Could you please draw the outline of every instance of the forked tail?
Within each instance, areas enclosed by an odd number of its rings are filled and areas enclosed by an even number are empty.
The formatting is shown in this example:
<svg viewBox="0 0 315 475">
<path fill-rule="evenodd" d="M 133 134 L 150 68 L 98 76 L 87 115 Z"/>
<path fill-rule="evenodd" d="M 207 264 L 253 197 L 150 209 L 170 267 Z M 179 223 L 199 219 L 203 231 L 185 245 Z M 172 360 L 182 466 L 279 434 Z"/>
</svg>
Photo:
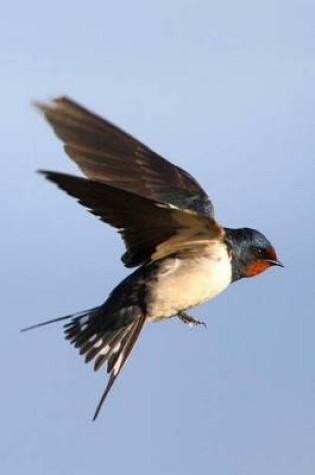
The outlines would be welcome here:
<svg viewBox="0 0 315 475">
<path fill-rule="evenodd" d="M 143 327 L 145 320 L 145 316 L 136 305 L 122 308 L 111 313 L 108 312 L 105 305 L 74 314 L 50 320 L 22 329 L 26 331 L 57 322 L 68 320 L 72 320 L 64 325 L 65 338 L 79 350 L 80 354 L 85 355 L 85 363 L 94 360 L 94 370 L 98 370 L 103 364 L 107 362 L 107 372 L 109 375 L 109 380 L 95 411 L 93 420 L 96 419 L 105 400 L 109 392 L 127 359 Z"/>
</svg>

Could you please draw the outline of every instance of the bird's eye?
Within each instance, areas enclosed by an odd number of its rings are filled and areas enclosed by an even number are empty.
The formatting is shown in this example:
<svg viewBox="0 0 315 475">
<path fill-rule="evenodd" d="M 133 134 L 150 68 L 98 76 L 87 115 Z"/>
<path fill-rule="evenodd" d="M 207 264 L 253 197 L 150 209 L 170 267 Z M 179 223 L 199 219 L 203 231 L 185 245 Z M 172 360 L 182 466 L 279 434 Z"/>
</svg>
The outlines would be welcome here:
<svg viewBox="0 0 315 475">
<path fill-rule="evenodd" d="M 257 247 L 256 252 L 259 257 L 262 257 L 264 253 L 264 250 L 262 248 L 258 248 Z"/>
</svg>

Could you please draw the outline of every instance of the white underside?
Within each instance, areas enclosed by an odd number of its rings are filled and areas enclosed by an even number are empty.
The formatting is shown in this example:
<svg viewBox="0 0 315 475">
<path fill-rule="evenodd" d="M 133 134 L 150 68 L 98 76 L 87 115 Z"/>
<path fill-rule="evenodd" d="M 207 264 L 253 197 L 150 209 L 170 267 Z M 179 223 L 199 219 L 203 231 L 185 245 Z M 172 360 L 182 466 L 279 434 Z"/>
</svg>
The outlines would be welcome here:
<svg viewBox="0 0 315 475">
<path fill-rule="evenodd" d="M 149 297 L 148 314 L 151 321 L 157 320 L 177 314 L 178 312 L 199 304 L 211 299 L 224 290 L 231 283 L 231 262 L 227 252 L 226 246 L 220 242 L 216 242 L 211 248 L 207 255 L 189 257 L 184 259 L 171 257 L 161 262 L 161 267 L 158 273 L 158 278 L 151 289 Z"/>
</svg>

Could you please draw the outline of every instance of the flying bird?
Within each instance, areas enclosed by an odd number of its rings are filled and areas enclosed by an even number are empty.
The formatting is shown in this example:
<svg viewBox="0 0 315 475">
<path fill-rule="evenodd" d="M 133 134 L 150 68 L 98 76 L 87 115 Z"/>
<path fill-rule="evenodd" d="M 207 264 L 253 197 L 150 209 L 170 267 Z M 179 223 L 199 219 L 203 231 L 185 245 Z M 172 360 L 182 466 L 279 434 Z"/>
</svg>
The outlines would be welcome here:
<svg viewBox="0 0 315 475">
<path fill-rule="evenodd" d="M 257 230 L 246 228 L 233 229 L 221 226 L 215 219 L 213 203 L 200 185 L 189 173 L 168 161 L 110 122 L 92 113 L 67 97 L 60 97 L 47 104 L 39 102 L 35 104 L 50 124 L 58 137 L 62 140 L 66 154 L 74 161 L 87 178 L 83 178 L 53 171 L 41 171 L 45 177 L 74 198 L 102 220 L 118 230 L 126 246 L 126 250 L 121 259 L 126 268 L 137 268 L 113 290 L 106 301 L 100 306 L 78 313 L 40 323 L 23 330 L 28 330 L 51 323 L 65 320 L 64 330 L 65 336 L 84 356 L 86 362 L 94 361 L 95 371 L 107 364 L 108 382 L 96 409 L 93 420 L 97 417 L 102 405 L 132 350 L 145 323 L 176 317 L 190 325 L 204 324 L 188 314 L 187 310 L 216 296 L 230 284 L 246 277 L 256 276 L 272 266 L 282 266 L 272 245 L 266 237 Z"/>
</svg>

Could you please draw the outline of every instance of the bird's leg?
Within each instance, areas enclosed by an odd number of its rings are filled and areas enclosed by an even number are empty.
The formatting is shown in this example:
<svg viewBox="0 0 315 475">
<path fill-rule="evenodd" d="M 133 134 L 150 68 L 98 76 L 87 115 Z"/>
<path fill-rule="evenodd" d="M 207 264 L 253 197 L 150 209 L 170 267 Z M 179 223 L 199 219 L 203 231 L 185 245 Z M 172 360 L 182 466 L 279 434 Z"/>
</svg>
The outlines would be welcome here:
<svg viewBox="0 0 315 475">
<path fill-rule="evenodd" d="M 206 327 L 206 323 L 203 321 L 198 320 L 194 318 L 185 312 L 184 311 L 180 311 L 179 313 L 178 311 L 177 317 L 186 324 L 193 326 L 202 325 Z"/>
</svg>

